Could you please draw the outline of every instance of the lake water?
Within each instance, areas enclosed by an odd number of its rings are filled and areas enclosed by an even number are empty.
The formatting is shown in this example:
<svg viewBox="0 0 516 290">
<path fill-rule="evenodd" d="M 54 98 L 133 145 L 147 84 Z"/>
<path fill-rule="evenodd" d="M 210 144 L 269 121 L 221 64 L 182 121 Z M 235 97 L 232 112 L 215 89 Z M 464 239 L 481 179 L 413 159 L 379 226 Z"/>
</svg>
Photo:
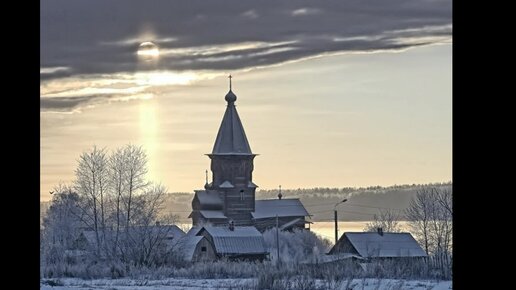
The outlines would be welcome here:
<svg viewBox="0 0 516 290">
<path fill-rule="evenodd" d="M 315 222 L 310 225 L 311 231 L 325 238 L 329 239 L 333 242 L 335 238 L 334 231 L 334 222 Z M 370 221 L 362 221 L 348 222 L 338 221 L 338 234 L 339 238 L 344 232 L 363 232 L 363 230 Z M 408 223 L 404 221 L 399 222 L 402 231 L 409 232 Z"/>
</svg>

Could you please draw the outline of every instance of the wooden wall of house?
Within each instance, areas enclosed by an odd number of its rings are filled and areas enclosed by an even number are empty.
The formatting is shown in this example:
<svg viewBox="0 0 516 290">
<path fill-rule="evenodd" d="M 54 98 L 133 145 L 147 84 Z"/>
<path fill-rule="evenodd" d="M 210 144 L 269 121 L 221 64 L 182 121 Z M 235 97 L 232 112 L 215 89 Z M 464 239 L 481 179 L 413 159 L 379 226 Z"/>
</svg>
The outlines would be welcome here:
<svg viewBox="0 0 516 290">
<path fill-rule="evenodd" d="M 211 188 L 219 191 L 224 203 L 224 215 L 229 219 L 234 221 L 236 226 L 247 226 L 252 225 L 251 214 L 255 209 L 255 192 L 256 188 L 248 186 L 252 179 L 253 163 L 254 155 L 209 155 L 211 160 L 211 168 L 213 175 L 213 180 Z M 230 182 L 235 187 L 231 188 L 220 188 L 219 186 L 226 181 Z"/>
<path fill-rule="evenodd" d="M 343 235 L 338 241 L 336 245 L 330 250 L 330 254 L 345 253 L 350 253 L 354 254 L 359 255 L 358 253 L 351 243 L 347 237 Z"/>
<path fill-rule="evenodd" d="M 228 226 L 229 224 L 227 219 L 204 219 L 203 217 L 202 221 L 206 224 L 208 223 L 214 226 Z"/>
<path fill-rule="evenodd" d="M 217 259 L 217 254 L 216 256 L 215 250 L 210 242 L 205 238 L 204 238 L 197 244 L 192 260 L 193 262 L 204 261 L 212 261 L 216 259 Z"/>
<path fill-rule="evenodd" d="M 229 181 L 236 187 L 243 186 L 247 186 L 249 181 L 252 181 L 252 172 L 254 168 L 253 161 L 255 155 L 209 155 L 211 162 L 212 180 L 213 187 L 218 188 L 219 185 L 225 181 Z"/>
<path fill-rule="evenodd" d="M 194 194 L 194 198 L 192 200 L 192 210 L 200 210 L 201 208 L 201 207 L 200 203 L 198 199 Z"/>
<path fill-rule="evenodd" d="M 251 214 L 254 210 L 255 203 L 254 194 L 255 188 L 241 188 L 237 187 L 232 189 L 224 190 L 224 201 L 225 207 L 224 212 L 225 216 L 229 219 L 234 221 L 236 226 L 248 226 L 252 225 L 252 220 Z M 243 191 L 241 194 L 241 189 Z"/>
<path fill-rule="evenodd" d="M 193 211 L 192 215 L 191 215 L 193 227 L 194 226 L 209 224 L 216 226 L 219 226 L 228 225 L 228 220 L 226 219 L 218 219 L 220 218 L 214 219 L 209 219 L 205 218 L 197 211 Z"/>
<path fill-rule="evenodd" d="M 214 245 L 214 242 L 212 237 L 204 228 L 200 230 L 197 234 L 198 236 L 202 236 L 205 237 L 208 242 L 212 245 Z"/>
</svg>

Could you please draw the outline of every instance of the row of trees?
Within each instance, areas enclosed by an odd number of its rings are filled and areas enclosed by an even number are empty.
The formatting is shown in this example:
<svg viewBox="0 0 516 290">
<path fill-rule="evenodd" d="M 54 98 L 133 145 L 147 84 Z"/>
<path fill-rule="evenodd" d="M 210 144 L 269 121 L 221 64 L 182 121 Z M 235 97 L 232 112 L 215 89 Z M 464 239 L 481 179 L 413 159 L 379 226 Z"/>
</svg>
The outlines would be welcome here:
<svg viewBox="0 0 516 290">
<path fill-rule="evenodd" d="M 75 173 L 75 180 L 69 184 L 60 184 L 52 190 L 53 198 L 43 223 L 42 244 L 44 257 L 47 262 L 55 262 L 67 249 L 80 249 L 81 234 L 88 233 L 89 242 L 94 239 L 92 252 L 95 258 L 110 261 L 131 262 L 135 264 L 148 264 L 156 262 L 162 255 L 164 237 L 167 235 L 168 227 L 154 227 L 158 219 L 163 223 L 174 223 L 175 216 L 160 216 L 160 210 L 163 203 L 166 190 L 162 185 L 152 183 L 146 180 L 147 166 L 147 157 L 142 148 L 134 145 L 127 145 L 111 152 L 95 147 L 81 154 Z"/>
<path fill-rule="evenodd" d="M 340 197 L 344 194 L 348 194 L 348 196 L 368 193 L 385 192 L 401 190 L 408 190 L 435 187 L 435 188 L 448 187 L 452 185 L 451 181 L 449 182 L 422 184 L 407 184 L 387 186 L 352 187 L 333 188 L 325 187 L 306 188 L 288 189 L 281 189 L 285 196 L 297 196 L 308 197 L 313 196 L 318 197 L 322 196 L 331 197 L 331 196 Z M 278 189 L 261 189 L 257 191 L 257 195 L 262 198 L 276 198 L 278 193 Z"/>
</svg>

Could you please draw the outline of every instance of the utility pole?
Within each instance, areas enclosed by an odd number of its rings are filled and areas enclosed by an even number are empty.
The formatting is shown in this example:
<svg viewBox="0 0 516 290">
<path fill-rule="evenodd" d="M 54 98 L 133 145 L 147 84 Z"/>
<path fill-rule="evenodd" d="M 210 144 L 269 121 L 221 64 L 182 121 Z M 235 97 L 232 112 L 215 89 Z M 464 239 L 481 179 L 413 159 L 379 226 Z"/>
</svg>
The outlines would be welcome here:
<svg viewBox="0 0 516 290">
<path fill-rule="evenodd" d="M 338 220 L 337 211 L 335 207 L 334 212 L 334 216 L 335 232 L 335 244 L 337 244 L 338 238 Z"/>
<path fill-rule="evenodd" d="M 277 255 L 277 264 L 278 266 L 280 261 L 280 257 L 279 252 L 280 254 L 279 245 L 279 219 L 277 214 L 276 216 L 276 239 Z"/>
<path fill-rule="evenodd" d="M 335 245 L 337 244 L 338 240 L 338 222 L 337 207 L 338 205 L 347 201 L 347 199 L 343 199 L 343 200 L 335 204 L 334 209 L 334 215 L 335 233 Z"/>
</svg>

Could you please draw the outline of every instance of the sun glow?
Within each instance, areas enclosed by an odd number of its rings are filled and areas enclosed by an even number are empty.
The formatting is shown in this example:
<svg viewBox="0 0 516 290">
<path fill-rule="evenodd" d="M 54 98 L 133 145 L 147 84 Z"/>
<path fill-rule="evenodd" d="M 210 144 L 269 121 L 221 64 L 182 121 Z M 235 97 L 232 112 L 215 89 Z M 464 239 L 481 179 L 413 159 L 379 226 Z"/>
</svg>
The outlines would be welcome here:
<svg viewBox="0 0 516 290">
<path fill-rule="evenodd" d="M 136 73 L 134 76 L 136 84 L 141 85 L 152 85 L 156 86 L 165 85 L 185 85 L 189 84 L 195 80 L 199 78 L 197 74 L 192 72 L 180 72 L 180 73 L 164 71 L 155 71 L 151 72 L 146 72 Z"/>
<path fill-rule="evenodd" d="M 158 58 L 160 54 L 159 49 L 154 43 L 150 42 L 144 42 L 140 44 L 140 45 L 137 52 L 137 55 L 146 59 L 153 59 Z"/>
<path fill-rule="evenodd" d="M 157 108 L 155 103 L 151 101 L 141 102 L 139 105 L 139 128 L 140 126 L 139 142 L 145 150 L 148 158 L 148 175 L 152 180 L 156 180 L 157 178 L 159 159 L 157 152 L 159 143 L 157 137 L 158 139 L 158 113 Z"/>
</svg>

